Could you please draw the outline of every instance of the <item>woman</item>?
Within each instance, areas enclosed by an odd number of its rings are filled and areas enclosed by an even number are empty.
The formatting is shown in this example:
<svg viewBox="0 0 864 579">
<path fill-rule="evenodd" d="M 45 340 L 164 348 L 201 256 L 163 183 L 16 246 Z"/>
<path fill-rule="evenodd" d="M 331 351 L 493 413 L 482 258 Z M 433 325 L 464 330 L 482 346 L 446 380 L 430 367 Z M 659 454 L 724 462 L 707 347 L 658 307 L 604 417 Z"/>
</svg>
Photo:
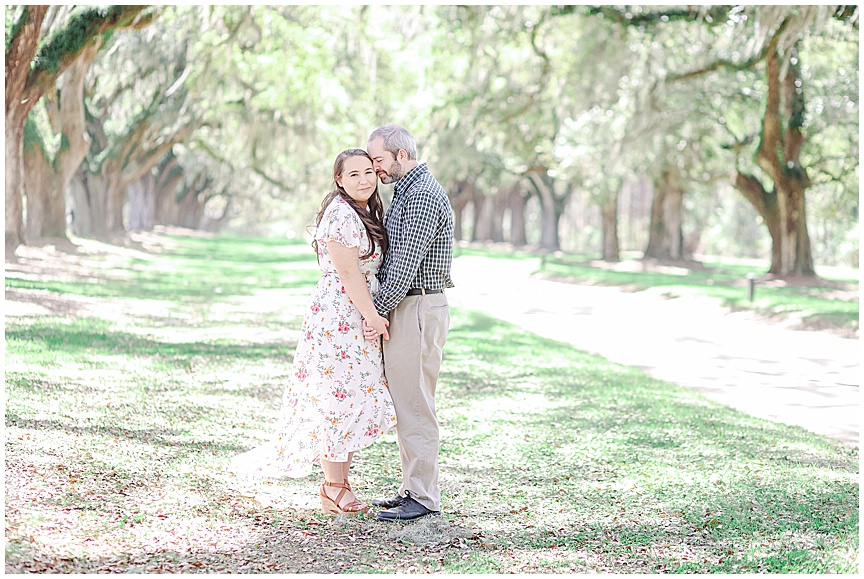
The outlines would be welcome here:
<svg viewBox="0 0 864 579">
<path fill-rule="evenodd" d="M 313 291 L 305 316 L 289 382 L 284 393 L 282 412 L 276 435 L 270 443 L 236 457 L 232 462 L 233 472 L 275 477 L 303 477 L 311 473 L 313 463 L 320 462 L 325 478 L 319 491 L 322 506 L 327 512 L 352 514 L 366 512 L 371 505 L 357 500 L 347 479 L 354 452 L 372 444 L 396 424 L 395 413 L 384 375 L 381 342 L 370 343 L 364 340 L 363 319 L 385 337 L 389 322 L 378 314 L 373 304 L 373 295 L 378 292 L 377 272 L 387 248 L 386 234 L 382 222 L 383 208 L 371 159 L 363 149 L 348 149 L 337 156 L 333 170 L 335 189 L 326 196 L 317 215 L 317 226 L 313 243 L 323 275 Z"/>
</svg>

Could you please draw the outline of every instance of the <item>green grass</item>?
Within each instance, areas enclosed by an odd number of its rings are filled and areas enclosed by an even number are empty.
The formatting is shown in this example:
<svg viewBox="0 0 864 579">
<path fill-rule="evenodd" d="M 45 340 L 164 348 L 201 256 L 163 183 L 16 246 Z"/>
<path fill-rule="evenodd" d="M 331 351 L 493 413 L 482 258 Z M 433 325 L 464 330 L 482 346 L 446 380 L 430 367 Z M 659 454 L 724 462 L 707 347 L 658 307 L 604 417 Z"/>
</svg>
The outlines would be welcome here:
<svg viewBox="0 0 864 579">
<path fill-rule="evenodd" d="M 442 517 L 411 524 L 382 524 L 369 517 L 345 520 L 326 517 L 315 506 L 317 478 L 254 483 L 237 480 L 224 470 L 231 457 L 266 439 L 277 417 L 306 298 L 317 275 L 314 257 L 306 246 L 252 238 L 162 236 L 160 246 L 147 254 L 106 247 L 74 281 L 64 255 L 42 255 L 39 263 L 7 264 L 7 297 L 44 304 L 46 311 L 6 316 L 5 425 L 6 570 L 12 572 L 112 572 L 593 573 L 854 573 L 858 571 L 858 451 L 798 428 L 760 420 L 716 404 L 693 392 L 471 311 L 454 311 L 437 396 L 441 433 Z M 391 434 L 356 457 L 351 480 L 362 498 L 390 495 L 399 482 L 399 461 L 395 435 Z"/>
<path fill-rule="evenodd" d="M 74 279 L 63 278 L 45 279 L 9 278 L 6 283 L 7 287 L 65 293 L 94 297 L 116 297 L 161 300 L 209 302 L 213 296 L 249 295 L 254 289 L 283 288 L 304 288 L 315 284 L 319 275 L 311 249 L 306 245 L 264 238 L 218 237 L 211 239 L 177 236 L 177 246 L 164 253 L 149 255 L 138 253 L 126 260 L 121 268 L 109 263 L 95 276 L 78 276 Z"/>
<path fill-rule="evenodd" d="M 584 256 L 545 256 L 538 269 L 541 275 L 576 283 L 622 286 L 632 291 L 641 291 L 651 288 L 663 288 L 665 296 L 672 298 L 697 292 L 718 299 L 723 306 L 733 311 L 747 310 L 772 319 L 785 321 L 794 316 L 800 329 L 831 330 L 847 337 L 856 336 L 859 326 L 858 280 L 853 278 L 832 279 L 820 278 L 806 283 L 767 279 L 764 275 L 767 267 L 706 260 L 700 266 L 662 268 L 658 270 L 649 263 L 640 271 L 641 262 L 637 260 L 623 260 L 630 266 L 620 270 L 598 267 Z M 508 257 L 498 251 L 467 249 L 465 254 L 482 255 L 504 260 Z M 747 274 L 751 274 L 757 277 L 753 302 L 748 299 Z M 530 254 L 518 251 L 512 258 L 521 260 L 529 258 Z"/>
</svg>

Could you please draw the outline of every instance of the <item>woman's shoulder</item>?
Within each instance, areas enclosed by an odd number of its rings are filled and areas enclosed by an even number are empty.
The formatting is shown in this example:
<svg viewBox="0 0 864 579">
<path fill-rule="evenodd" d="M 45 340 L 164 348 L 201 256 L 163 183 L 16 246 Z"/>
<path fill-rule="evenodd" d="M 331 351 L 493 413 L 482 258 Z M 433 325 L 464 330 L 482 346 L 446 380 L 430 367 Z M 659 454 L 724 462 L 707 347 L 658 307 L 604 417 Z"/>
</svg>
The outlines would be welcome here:
<svg viewBox="0 0 864 579">
<path fill-rule="evenodd" d="M 329 203 L 326 207 L 324 213 L 325 215 L 330 214 L 339 214 L 356 213 L 350 205 L 341 195 L 336 195 Z"/>
<path fill-rule="evenodd" d="M 347 201 L 340 196 L 336 196 L 327 206 L 324 211 L 320 223 L 323 226 L 328 225 L 332 226 L 343 227 L 349 224 L 353 226 L 358 226 L 362 225 L 362 221 L 360 217 Z"/>
</svg>

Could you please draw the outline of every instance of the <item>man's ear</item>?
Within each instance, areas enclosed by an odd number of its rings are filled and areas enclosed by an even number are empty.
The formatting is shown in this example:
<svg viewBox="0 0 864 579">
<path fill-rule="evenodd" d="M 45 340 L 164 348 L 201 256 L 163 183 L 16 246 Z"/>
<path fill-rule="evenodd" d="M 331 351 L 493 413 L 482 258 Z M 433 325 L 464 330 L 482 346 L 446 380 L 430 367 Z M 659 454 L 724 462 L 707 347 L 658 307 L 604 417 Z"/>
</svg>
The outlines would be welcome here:
<svg viewBox="0 0 864 579">
<path fill-rule="evenodd" d="M 406 160 L 407 158 L 407 153 L 404 149 L 400 149 L 398 150 L 396 159 L 397 161 Z M 402 156 L 401 158 L 399 157 Z"/>
</svg>

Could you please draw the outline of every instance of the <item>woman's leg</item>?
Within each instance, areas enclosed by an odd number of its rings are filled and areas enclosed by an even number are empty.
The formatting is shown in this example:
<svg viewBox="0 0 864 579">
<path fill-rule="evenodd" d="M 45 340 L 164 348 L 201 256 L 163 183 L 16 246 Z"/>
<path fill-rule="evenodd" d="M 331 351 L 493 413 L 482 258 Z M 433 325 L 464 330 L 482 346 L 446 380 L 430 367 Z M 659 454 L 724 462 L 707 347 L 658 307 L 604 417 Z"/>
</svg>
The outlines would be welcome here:
<svg viewBox="0 0 864 579">
<path fill-rule="evenodd" d="M 351 463 L 353 459 L 354 452 L 349 452 L 347 462 L 339 464 L 343 464 L 343 471 L 342 473 L 343 479 L 346 483 L 349 479 L 349 472 Z"/>
<path fill-rule="evenodd" d="M 350 454 L 348 462 L 332 462 L 321 459 L 321 464 L 325 479 L 327 482 L 343 484 L 347 479 L 345 476 L 350 465 Z M 336 505 L 341 508 L 355 501 L 356 498 L 351 490 L 335 487 L 325 485 L 323 488 L 326 495 L 335 502 L 341 491 L 346 490 Z"/>
</svg>

